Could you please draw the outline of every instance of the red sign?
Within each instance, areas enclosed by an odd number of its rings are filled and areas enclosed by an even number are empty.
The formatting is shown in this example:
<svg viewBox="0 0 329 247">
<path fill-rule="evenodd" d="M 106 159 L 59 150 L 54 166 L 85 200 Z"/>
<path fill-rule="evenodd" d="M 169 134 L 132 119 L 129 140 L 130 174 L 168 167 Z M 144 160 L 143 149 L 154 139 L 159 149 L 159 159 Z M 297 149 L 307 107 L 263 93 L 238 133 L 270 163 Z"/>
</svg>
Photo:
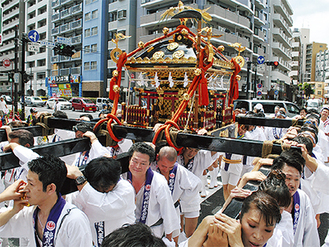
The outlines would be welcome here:
<svg viewBox="0 0 329 247">
<path fill-rule="evenodd" d="M 10 59 L 7 58 L 3 59 L 2 63 L 3 61 L 3 65 L 4 67 L 8 67 L 12 64 L 11 63 Z"/>
<path fill-rule="evenodd" d="M 134 79 L 134 74 L 131 74 L 131 78 Z"/>
</svg>

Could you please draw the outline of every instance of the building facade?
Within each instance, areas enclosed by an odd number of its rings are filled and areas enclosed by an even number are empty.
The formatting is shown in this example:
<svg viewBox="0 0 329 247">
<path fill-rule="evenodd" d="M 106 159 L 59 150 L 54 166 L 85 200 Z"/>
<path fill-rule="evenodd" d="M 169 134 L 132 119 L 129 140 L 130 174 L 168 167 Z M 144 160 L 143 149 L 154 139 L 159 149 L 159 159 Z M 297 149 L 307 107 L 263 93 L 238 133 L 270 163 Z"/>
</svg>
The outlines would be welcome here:
<svg viewBox="0 0 329 247">
<path fill-rule="evenodd" d="M 315 81 L 316 71 L 316 60 L 317 54 L 318 52 L 327 50 L 327 44 L 321 43 L 311 42 L 313 43 L 306 44 L 306 50 L 305 69 L 304 82 L 310 82 Z"/>
<path fill-rule="evenodd" d="M 268 36 L 269 36 L 268 57 L 269 61 L 278 61 L 280 65 L 276 68 L 268 67 L 269 73 L 268 81 L 271 85 L 270 98 L 274 96 L 274 92 L 278 92 L 278 99 L 291 99 L 293 95 L 290 95 L 291 90 L 290 87 L 291 83 L 289 73 L 291 71 L 291 67 L 290 63 L 292 58 L 291 49 L 291 42 L 292 34 L 291 27 L 293 26 L 293 22 L 292 18 L 293 12 L 288 0 L 271 0 L 269 8 L 269 18 L 270 20 Z"/>
</svg>

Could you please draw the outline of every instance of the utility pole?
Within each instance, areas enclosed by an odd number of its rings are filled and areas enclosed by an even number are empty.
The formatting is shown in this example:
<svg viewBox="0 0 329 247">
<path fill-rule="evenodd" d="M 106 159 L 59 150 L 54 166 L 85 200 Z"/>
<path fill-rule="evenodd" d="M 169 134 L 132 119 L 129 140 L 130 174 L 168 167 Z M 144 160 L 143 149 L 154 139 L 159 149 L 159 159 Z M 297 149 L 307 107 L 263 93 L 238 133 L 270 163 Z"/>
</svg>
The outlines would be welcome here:
<svg viewBox="0 0 329 247">
<path fill-rule="evenodd" d="M 254 96 L 256 99 L 257 95 L 256 93 L 257 89 L 256 91 L 257 83 L 257 63 L 255 63 L 255 74 L 254 87 L 253 86 L 254 90 Z"/>
<path fill-rule="evenodd" d="M 16 24 L 15 29 L 15 52 L 14 69 L 14 73 L 17 73 L 18 71 L 18 38 L 19 40 L 18 31 L 18 27 Z M 17 88 L 17 84 L 18 83 L 14 82 L 14 113 L 18 112 L 18 103 L 17 105 L 18 99 Z"/>
<path fill-rule="evenodd" d="M 21 52 L 20 61 L 21 67 L 20 65 L 20 70 L 19 72 L 21 73 L 20 80 L 19 84 L 20 86 L 22 101 L 21 110 L 22 108 L 21 119 L 24 120 L 25 120 L 25 107 L 24 103 L 25 101 L 24 97 L 25 91 L 23 79 L 23 74 L 25 71 L 25 49 L 26 45 L 25 34 L 25 4 L 24 0 L 19 0 L 19 31 L 20 39 L 22 42 Z"/>
<path fill-rule="evenodd" d="M 250 82 L 250 71 L 252 62 L 251 61 L 247 61 L 247 84 L 246 88 L 247 86 L 246 95 L 247 101 L 249 98 Z"/>
</svg>

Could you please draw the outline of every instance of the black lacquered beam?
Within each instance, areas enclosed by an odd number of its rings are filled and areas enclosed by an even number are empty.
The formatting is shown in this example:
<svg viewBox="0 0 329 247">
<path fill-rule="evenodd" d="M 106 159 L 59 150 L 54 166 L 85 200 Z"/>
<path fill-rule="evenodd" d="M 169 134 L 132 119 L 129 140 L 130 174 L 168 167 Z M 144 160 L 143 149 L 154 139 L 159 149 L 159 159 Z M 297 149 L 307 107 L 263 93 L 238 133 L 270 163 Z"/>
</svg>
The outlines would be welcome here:
<svg viewBox="0 0 329 247">
<path fill-rule="evenodd" d="M 87 150 L 90 148 L 90 142 L 89 138 L 85 137 L 80 139 L 73 139 L 65 140 L 53 143 L 50 143 L 33 147 L 32 150 L 40 155 L 51 154 L 57 157 L 60 157 L 71 154 Z M 11 151 L 6 153 L 0 153 L 0 170 L 5 170 L 17 167 L 19 166 L 19 162 L 15 155 Z M 99 138 L 100 142 L 104 145 L 105 143 L 105 136 Z"/>
<path fill-rule="evenodd" d="M 240 124 L 252 125 L 259 126 L 278 127 L 284 128 L 288 128 L 293 125 L 298 125 L 302 126 L 303 125 L 305 120 L 301 120 L 283 119 L 265 118 L 251 117 L 247 117 L 240 116 L 236 117 L 236 122 L 238 122 Z"/>
</svg>

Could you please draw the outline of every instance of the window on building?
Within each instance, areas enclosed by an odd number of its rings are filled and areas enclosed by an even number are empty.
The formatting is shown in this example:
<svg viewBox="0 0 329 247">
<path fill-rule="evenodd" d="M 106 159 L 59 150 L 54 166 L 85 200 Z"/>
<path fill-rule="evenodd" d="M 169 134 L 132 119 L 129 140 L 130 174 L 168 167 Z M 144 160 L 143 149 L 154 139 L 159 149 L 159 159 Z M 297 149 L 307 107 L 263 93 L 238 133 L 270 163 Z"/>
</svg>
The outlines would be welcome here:
<svg viewBox="0 0 329 247">
<path fill-rule="evenodd" d="M 28 62 L 28 67 L 30 68 L 35 67 L 35 61 L 30 61 L 32 62 Z"/>
<path fill-rule="evenodd" d="M 90 4 L 91 2 L 91 0 L 85 0 L 85 4 Z"/>
<path fill-rule="evenodd" d="M 109 15 L 109 22 L 112 22 L 117 20 L 117 13 L 115 10 L 114 12 L 110 12 Z"/>
<path fill-rule="evenodd" d="M 32 24 L 28 26 L 28 31 L 35 30 L 35 23 Z"/>
<path fill-rule="evenodd" d="M 91 30 L 91 35 L 97 35 L 98 33 L 98 27 L 93 27 Z"/>
<path fill-rule="evenodd" d="M 85 21 L 91 20 L 91 13 L 89 12 L 90 13 L 86 13 L 85 16 Z"/>
<path fill-rule="evenodd" d="M 97 70 L 97 61 L 91 61 L 91 70 Z"/>
<path fill-rule="evenodd" d="M 321 91 L 318 91 L 317 94 L 320 95 L 321 95 Z"/>
<path fill-rule="evenodd" d="M 41 20 L 38 22 L 38 28 L 40 28 L 44 26 L 46 26 L 47 22 L 47 20 L 45 19 Z"/>
<path fill-rule="evenodd" d="M 118 11 L 118 19 L 125 19 L 126 17 L 126 10 L 122 10 Z"/>
<path fill-rule="evenodd" d="M 44 6 L 38 9 L 38 15 L 42 14 L 46 12 L 47 12 L 47 5 Z"/>
<path fill-rule="evenodd" d="M 318 84 L 318 88 L 321 88 L 321 84 Z"/>
<path fill-rule="evenodd" d="M 28 14 L 28 19 L 31 19 L 35 17 L 36 16 L 36 12 L 34 11 Z"/>
<path fill-rule="evenodd" d="M 85 72 L 86 70 L 90 70 L 90 63 L 89 62 L 85 62 L 84 64 L 84 68 Z"/>
<path fill-rule="evenodd" d="M 37 73 L 37 80 L 41 80 L 45 79 L 46 75 L 46 73 L 44 72 L 41 72 Z"/>
<path fill-rule="evenodd" d="M 108 36 L 109 34 L 109 39 L 112 40 L 110 39 L 115 39 L 115 35 L 117 31 L 118 30 L 111 30 L 113 31 L 109 31 Z"/>
<path fill-rule="evenodd" d="M 109 3 L 113 3 L 117 1 L 118 0 L 109 0 Z"/>
<path fill-rule="evenodd" d="M 119 31 L 117 32 L 119 33 L 123 33 L 121 34 L 126 35 L 126 30 L 121 30 Z"/>
<path fill-rule="evenodd" d="M 85 46 L 84 47 L 84 52 L 85 54 L 90 53 L 90 47 L 91 46 L 87 45 Z"/>
<path fill-rule="evenodd" d="M 42 60 L 37 60 L 37 64 L 38 68 L 40 66 L 45 66 L 46 64 L 46 59 L 40 59 Z"/>
<path fill-rule="evenodd" d="M 89 29 L 85 29 L 85 37 L 90 37 L 90 29 L 88 28 Z"/>
<path fill-rule="evenodd" d="M 94 10 L 93 12 L 92 10 L 92 19 L 94 19 L 98 18 L 98 10 Z"/>
<path fill-rule="evenodd" d="M 92 44 L 91 47 L 91 52 L 97 52 L 97 44 Z"/>
</svg>

